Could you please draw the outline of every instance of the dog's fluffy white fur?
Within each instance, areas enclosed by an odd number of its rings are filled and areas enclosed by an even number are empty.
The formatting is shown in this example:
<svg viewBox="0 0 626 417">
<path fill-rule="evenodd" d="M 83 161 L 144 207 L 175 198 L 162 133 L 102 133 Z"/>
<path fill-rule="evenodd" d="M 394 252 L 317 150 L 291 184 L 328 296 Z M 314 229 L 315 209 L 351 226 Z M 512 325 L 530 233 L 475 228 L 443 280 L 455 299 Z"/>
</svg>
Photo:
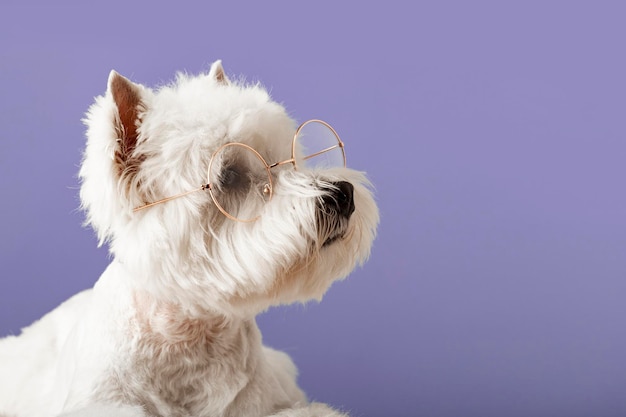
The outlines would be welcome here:
<svg viewBox="0 0 626 417">
<path fill-rule="evenodd" d="M 263 346 L 254 316 L 270 306 L 321 298 L 333 281 L 343 278 L 368 257 L 378 221 L 378 211 L 364 174 L 345 168 L 303 171 L 286 164 L 272 168 L 273 197 L 261 207 L 240 207 L 257 210 L 262 216 L 255 222 L 237 222 L 222 215 L 205 189 L 134 213 L 132 208 L 195 188 L 207 181 L 207 167 L 214 151 L 223 144 L 236 141 L 251 146 L 269 163 L 291 159 L 291 144 L 296 124 L 262 87 L 229 80 L 218 60 L 207 74 L 197 76 L 179 75 L 176 83 L 153 90 L 134 83 L 112 71 L 106 94 L 97 98 L 86 116 L 87 144 L 80 172 L 82 206 L 101 243 L 109 245 L 113 260 L 92 289 L 79 293 L 17 335 L 0 340 L 0 417 L 89 416 L 227 416 L 326 417 L 343 415 L 321 404 L 310 404 L 296 383 L 296 368 L 287 355 Z M 239 162 L 217 160 L 221 170 Z M 339 184 L 351 184 L 347 197 Z"/>
</svg>

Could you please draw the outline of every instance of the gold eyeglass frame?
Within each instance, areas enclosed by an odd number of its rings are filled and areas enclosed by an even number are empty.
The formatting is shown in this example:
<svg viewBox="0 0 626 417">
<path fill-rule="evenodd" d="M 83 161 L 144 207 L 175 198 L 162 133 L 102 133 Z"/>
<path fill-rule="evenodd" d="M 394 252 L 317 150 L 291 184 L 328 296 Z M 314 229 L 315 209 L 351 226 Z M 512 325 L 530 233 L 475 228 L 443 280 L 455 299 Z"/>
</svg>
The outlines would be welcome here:
<svg viewBox="0 0 626 417">
<path fill-rule="evenodd" d="M 253 222 L 259 219 L 261 215 L 255 217 L 250 219 L 240 219 L 233 216 L 226 211 L 221 205 L 214 194 L 211 186 L 210 177 L 211 169 L 216 156 L 224 149 L 231 146 L 236 146 L 244 148 L 252 152 L 262 163 L 267 173 L 269 183 L 264 184 L 263 192 L 267 197 L 267 203 L 271 200 L 273 193 L 273 184 L 272 180 L 271 169 L 275 167 L 291 163 L 295 170 L 299 170 L 296 158 L 296 154 L 297 140 L 300 133 L 305 126 L 312 123 L 319 123 L 328 128 L 333 134 L 338 143 L 322 150 L 298 159 L 305 161 L 312 158 L 333 150 L 339 148 L 342 153 L 344 169 L 347 166 L 346 161 L 345 146 L 334 128 L 324 121 L 317 119 L 311 119 L 303 123 L 297 128 L 292 141 L 292 157 L 286 160 L 269 164 L 265 160 L 258 151 L 246 144 L 238 142 L 230 142 L 222 145 L 212 154 L 207 171 L 207 183 L 203 184 L 198 188 L 168 197 L 133 208 L 133 212 L 137 212 L 147 208 L 179 198 L 183 197 L 198 191 L 208 190 L 213 202 L 223 215 L 232 220 L 245 223 Z"/>
</svg>

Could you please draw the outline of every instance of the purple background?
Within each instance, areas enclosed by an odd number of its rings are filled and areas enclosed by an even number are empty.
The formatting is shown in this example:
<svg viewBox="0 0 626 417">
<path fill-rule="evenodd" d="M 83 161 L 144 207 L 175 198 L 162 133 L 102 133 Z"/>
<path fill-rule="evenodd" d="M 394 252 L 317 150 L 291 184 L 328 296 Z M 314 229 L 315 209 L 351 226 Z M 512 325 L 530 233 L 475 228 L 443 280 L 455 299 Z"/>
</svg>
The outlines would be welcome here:
<svg viewBox="0 0 626 417">
<path fill-rule="evenodd" d="M 301 383 L 312 398 L 339 406 L 361 417 L 442 416 L 626 416 L 626 7 L 624 3 L 559 1 L 395 3 L 374 6 L 359 2 L 255 2 L 245 5 L 222 1 L 159 7 L 153 3 L 107 2 L 86 6 L 20 7 L 4 2 L 0 10 L 0 335 L 15 333 L 72 294 L 93 284 L 108 262 L 106 248 L 97 249 L 92 231 L 81 227 L 76 177 L 85 131 L 80 119 L 95 95 L 103 93 L 112 67 L 134 80 L 151 86 L 171 80 L 176 70 L 205 71 L 214 59 L 222 58 L 228 74 L 262 81 L 299 121 L 318 116 L 334 124 L 346 142 L 349 166 L 367 171 L 376 185 L 382 220 L 371 260 L 344 282 L 335 285 L 321 304 L 275 309 L 258 318 L 267 344 L 289 351 L 301 369 Z"/>
</svg>

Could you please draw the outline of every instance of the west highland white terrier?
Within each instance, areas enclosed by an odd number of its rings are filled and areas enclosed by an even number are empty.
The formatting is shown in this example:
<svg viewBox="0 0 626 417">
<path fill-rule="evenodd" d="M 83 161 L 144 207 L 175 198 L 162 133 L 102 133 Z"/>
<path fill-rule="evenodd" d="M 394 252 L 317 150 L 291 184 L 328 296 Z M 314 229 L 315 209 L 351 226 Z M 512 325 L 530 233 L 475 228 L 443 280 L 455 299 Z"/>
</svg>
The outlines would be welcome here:
<svg viewBox="0 0 626 417">
<path fill-rule="evenodd" d="M 346 168 L 344 144 L 331 126 L 316 119 L 297 126 L 281 105 L 275 103 L 261 86 L 230 81 L 218 60 L 207 74 L 196 76 L 180 75 L 174 84 L 153 90 L 134 83 L 112 71 L 105 96 L 99 96 L 86 114 L 87 142 L 80 173 L 82 206 L 101 243 L 109 245 L 113 260 L 92 289 L 77 294 L 16 336 L 0 340 L 0 415 L 8 417 L 87 416 L 240 417 L 253 416 L 316 417 L 344 415 L 322 404 L 310 404 L 296 383 L 296 368 L 287 355 L 263 346 L 254 316 L 271 306 L 320 299 L 333 281 L 343 278 L 368 257 L 378 222 L 378 211 L 365 174 Z"/>
</svg>

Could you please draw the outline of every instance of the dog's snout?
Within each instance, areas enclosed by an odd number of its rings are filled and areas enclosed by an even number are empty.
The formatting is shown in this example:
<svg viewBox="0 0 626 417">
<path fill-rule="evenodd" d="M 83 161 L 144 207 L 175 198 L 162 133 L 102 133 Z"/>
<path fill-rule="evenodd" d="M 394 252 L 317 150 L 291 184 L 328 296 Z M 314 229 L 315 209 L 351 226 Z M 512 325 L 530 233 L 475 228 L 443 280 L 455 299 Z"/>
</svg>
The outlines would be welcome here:
<svg viewBox="0 0 626 417">
<path fill-rule="evenodd" d="M 354 197 L 353 199 L 354 187 L 351 183 L 344 181 L 340 181 L 331 184 L 336 188 L 333 188 L 330 194 L 324 197 L 324 202 L 326 205 L 335 209 L 337 213 L 347 218 L 349 218 L 355 210 Z"/>
</svg>

